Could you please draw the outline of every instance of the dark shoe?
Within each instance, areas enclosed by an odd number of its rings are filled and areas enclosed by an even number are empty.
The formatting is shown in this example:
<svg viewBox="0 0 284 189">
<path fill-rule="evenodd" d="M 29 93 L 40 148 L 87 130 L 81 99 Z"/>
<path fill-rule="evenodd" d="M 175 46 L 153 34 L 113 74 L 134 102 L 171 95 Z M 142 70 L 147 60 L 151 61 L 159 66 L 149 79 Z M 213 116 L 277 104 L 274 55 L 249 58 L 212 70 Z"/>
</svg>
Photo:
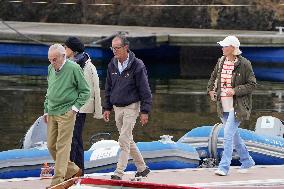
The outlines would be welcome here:
<svg viewBox="0 0 284 189">
<path fill-rule="evenodd" d="M 78 169 L 80 170 L 70 178 L 73 178 L 82 176 L 82 169 Z"/>
<path fill-rule="evenodd" d="M 75 178 L 71 178 L 73 179 L 70 179 L 62 183 L 64 189 L 68 189 L 70 187 L 76 183 L 74 182 L 78 179 Z"/>
<path fill-rule="evenodd" d="M 46 189 L 67 189 L 65 187 L 60 184 L 61 185 L 51 186 L 46 187 Z"/>
<path fill-rule="evenodd" d="M 82 176 L 82 170 L 80 168 L 79 171 L 71 177 L 69 178 L 67 178 L 63 181 L 66 181 L 72 178 L 78 177 Z"/>
<path fill-rule="evenodd" d="M 80 168 L 79 171 L 70 178 L 69 179 L 65 179 L 65 180 L 62 184 L 64 188 L 65 189 L 69 188 L 70 187 L 75 184 L 75 182 L 77 179 L 76 178 L 81 176 L 82 175 L 82 171 Z"/>
<path fill-rule="evenodd" d="M 114 180 L 122 180 L 122 178 L 116 175 L 111 175 L 111 179 Z"/>
<path fill-rule="evenodd" d="M 150 169 L 147 167 L 144 171 L 140 172 L 136 172 L 135 177 L 145 177 L 150 173 Z"/>
<path fill-rule="evenodd" d="M 82 175 L 82 171 L 80 168 L 79 171 L 71 177 L 71 178 L 66 180 L 63 185 L 65 189 L 69 188 L 70 187 L 75 184 L 75 182 L 79 176 L 80 177 Z"/>
</svg>

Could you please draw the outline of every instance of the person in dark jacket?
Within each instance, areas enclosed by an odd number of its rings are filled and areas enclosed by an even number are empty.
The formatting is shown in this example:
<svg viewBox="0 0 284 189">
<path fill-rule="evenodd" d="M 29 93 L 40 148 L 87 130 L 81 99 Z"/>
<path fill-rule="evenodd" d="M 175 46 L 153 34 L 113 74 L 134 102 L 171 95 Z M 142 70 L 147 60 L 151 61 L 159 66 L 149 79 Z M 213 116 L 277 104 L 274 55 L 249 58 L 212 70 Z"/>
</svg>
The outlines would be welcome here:
<svg viewBox="0 0 284 189">
<path fill-rule="evenodd" d="M 76 120 L 73 133 L 71 149 L 70 156 L 70 160 L 76 164 L 82 171 L 82 177 L 84 174 L 84 149 L 83 140 L 82 136 L 85 123 L 86 115 L 87 113 L 92 114 L 94 118 L 98 119 L 102 119 L 102 110 L 100 92 L 99 83 L 99 79 L 96 68 L 91 61 L 90 57 L 85 51 L 85 47 L 79 38 L 75 37 L 68 37 L 65 42 L 65 46 L 66 54 L 67 58 L 75 62 L 80 65 L 83 70 L 84 76 L 89 86 L 90 90 L 90 96 L 84 105 L 80 109 L 76 116 Z"/>
<path fill-rule="evenodd" d="M 111 175 L 111 179 L 117 180 L 121 180 L 128 162 L 129 155 L 132 157 L 137 168 L 137 172 L 134 176 L 138 177 L 140 176 L 144 177 L 148 175 L 150 171 L 146 165 L 142 156 L 134 141 L 132 132 L 140 111 L 140 121 L 142 126 L 147 124 L 148 120 L 148 115 L 150 111 L 152 103 L 152 97 L 148 81 L 146 68 L 142 60 L 136 58 L 134 53 L 129 50 L 129 42 L 125 36 L 117 35 L 112 41 L 112 46 L 111 48 L 114 54 L 114 58 L 109 62 L 105 87 L 105 100 L 103 118 L 108 123 L 111 110 L 114 108 L 116 125 L 119 132 L 119 137 L 118 141 L 121 149 L 118 160 L 117 167 L 113 175 Z"/>
<path fill-rule="evenodd" d="M 238 128 L 242 120 L 248 120 L 252 109 L 252 93 L 256 86 L 256 80 L 250 61 L 241 56 L 241 52 L 239 48 L 240 42 L 236 36 L 229 36 L 217 43 L 222 46 L 223 54 L 216 65 L 209 81 L 207 91 L 210 96 L 212 101 L 216 101 L 218 115 L 222 120 L 224 127 L 224 149 L 221 161 L 215 174 L 221 176 L 226 176 L 229 170 L 232 158 L 233 148 L 234 146 L 240 158 L 241 166 L 239 172 L 246 172 L 251 167 L 255 165 L 255 164 L 238 132 Z"/>
</svg>

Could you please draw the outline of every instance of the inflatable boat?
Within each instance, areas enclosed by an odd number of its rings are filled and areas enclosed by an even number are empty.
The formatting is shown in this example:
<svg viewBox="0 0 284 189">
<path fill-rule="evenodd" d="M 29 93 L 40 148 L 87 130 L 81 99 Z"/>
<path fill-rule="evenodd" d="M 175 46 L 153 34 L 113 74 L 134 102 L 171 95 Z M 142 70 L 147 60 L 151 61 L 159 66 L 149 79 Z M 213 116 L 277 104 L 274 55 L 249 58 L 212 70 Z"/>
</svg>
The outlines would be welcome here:
<svg viewBox="0 0 284 189">
<path fill-rule="evenodd" d="M 0 152 L 0 179 L 32 177 L 39 177 L 41 172 L 42 165 L 45 164 L 53 165 L 53 161 L 50 156 L 46 146 L 46 136 L 43 130 L 47 128 L 41 116 L 29 130 L 26 135 L 23 145 L 23 149 L 17 149 Z M 170 136 L 166 135 L 161 137 L 161 140 L 149 142 L 138 142 L 137 145 L 143 156 L 147 165 L 152 170 L 170 169 L 193 168 L 198 167 L 200 159 L 196 149 L 187 144 L 172 141 Z M 84 152 L 85 173 L 94 173 L 111 172 L 115 170 L 119 152 L 120 150 L 118 142 L 113 140 L 102 140 L 93 144 L 90 149 Z M 126 171 L 135 171 L 136 169 L 131 158 Z"/>
<path fill-rule="evenodd" d="M 244 141 L 250 154 L 258 166 L 259 165 L 279 165 L 284 164 L 284 141 L 283 137 L 284 131 L 284 127 L 281 120 L 270 116 L 264 116 L 257 119 L 255 131 L 238 128 L 241 137 Z M 217 124 L 213 126 L 204 126 L 198 127 L 192 130 L 179 139 L 178 142 L 189 144 L 191 146 L 195 147 L 198 152 L 201 159 L 212 158 L 218 162 L 221 157 L 223 149 L 224 134 L 223 125 L 221 124 Z M 239 165 L 238 156 L 234 150 L 232 165 Z"/>
</svg>

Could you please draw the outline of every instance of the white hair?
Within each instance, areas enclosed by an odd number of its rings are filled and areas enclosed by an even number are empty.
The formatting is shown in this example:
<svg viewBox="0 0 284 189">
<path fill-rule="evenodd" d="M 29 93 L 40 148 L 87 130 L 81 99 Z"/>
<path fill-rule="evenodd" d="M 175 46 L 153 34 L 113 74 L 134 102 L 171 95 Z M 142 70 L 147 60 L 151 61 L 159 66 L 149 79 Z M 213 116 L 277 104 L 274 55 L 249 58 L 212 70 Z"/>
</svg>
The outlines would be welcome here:
<svg viewBox="0 0 284 189">
<path fill-rule="evenodd" d="M 66 51 L 64 47 L 60 44 L 57 43 L 52 45 L 49 47 L 49 52 L 52 51 L 56 51 L 60 54 L 58 55 L 64 55 L 64 58 L 66 58 Z"/>
</svg>

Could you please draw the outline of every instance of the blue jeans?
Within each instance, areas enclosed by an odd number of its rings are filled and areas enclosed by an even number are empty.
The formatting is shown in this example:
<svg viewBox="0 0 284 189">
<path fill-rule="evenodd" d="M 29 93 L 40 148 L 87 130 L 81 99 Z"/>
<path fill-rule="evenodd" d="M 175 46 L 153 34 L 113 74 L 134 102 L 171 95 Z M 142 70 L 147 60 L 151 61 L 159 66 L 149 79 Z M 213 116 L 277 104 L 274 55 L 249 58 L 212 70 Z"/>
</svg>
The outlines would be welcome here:
<svg viewBox="0 0 284 189">
<path fill-rule="evenodd" d="M 222 120 L 224 127 L 224 149 L 221 161 L 219 164 L 218 168 L 223 171 L 227 174 L 229 170 L 232 158 L 233 149 L 233 145 L 235 148 L 240 158 L 241 166 L 241 168 L 248 168 L 254 165 L 255 164 L 246 147 L 243 140 L 242 140 L 238 131 L 238 128 L 240 124 L 240 122 L 235 119 L 235 113 L 233 109 L 231 112 L 224 112 L 223 114 L 223 118 L 220 119 Z"/>
</svg>

